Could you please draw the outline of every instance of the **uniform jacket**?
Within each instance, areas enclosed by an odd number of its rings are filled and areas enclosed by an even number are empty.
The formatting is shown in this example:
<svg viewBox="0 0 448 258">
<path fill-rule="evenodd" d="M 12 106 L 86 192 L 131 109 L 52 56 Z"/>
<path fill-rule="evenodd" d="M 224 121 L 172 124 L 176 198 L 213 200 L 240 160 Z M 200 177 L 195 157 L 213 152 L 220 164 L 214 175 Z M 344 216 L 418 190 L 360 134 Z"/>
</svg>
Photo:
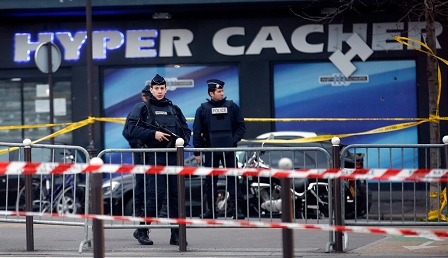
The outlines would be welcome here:
<svg viewBox="0 0 448 258">
<path fill-rule="evenodd" d="M 191 134 L 191 130 L 189 129 L 184 116 L 179 107 L 173 104 L 169 99 L 165 98 L 161 100 L 158 100 L 151 95 L 148 99 L 147 103 L 153 114 L 149 114 L 147 106 L 144 102 L 137 103 L 129 115 L 126 124 L 129 128 L 129 138 L 141 140 L 148 148 L 165 148 L 167 144 L 167 141 L 160 142 L 155 139 L 156 127 L 146 125 L 148 124 L 155 125 L 154 120 L 157 120 L 158 124 L 164 125 L 174 133 L 183 138 L 185 142 L 185 146 L 189 142 Z"/>
<path fill-rule="evenodd" d="M 202 104 L 196 111 L 194 123 L 193 128 L 193 144 L 195 148 L 210 147 L 236 147 L 238 142 L 243 138 L 246 130 L 244 119 L 241 113 L 239 106 L 232 101 L 224 99 L 219 101 L 208 100 L 207 105 Z M 210 139 L 210 117 L 207 112 L 211 112 L 210 109 L 205 108 L 210 106 L 217 107 L 228 107 L 228 113 L 231 131 L 231 142 L 223 143 L 219 144 L 222 146 L 212 146 Z"/>
</svg>

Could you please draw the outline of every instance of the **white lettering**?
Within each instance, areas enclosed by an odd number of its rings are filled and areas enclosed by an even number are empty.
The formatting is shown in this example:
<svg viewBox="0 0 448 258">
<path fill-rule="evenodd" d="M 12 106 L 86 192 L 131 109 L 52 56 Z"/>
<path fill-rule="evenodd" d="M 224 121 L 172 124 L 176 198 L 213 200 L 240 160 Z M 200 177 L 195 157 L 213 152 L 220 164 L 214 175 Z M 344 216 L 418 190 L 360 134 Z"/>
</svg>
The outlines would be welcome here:
<svg viewBox="0 0 448 258">
<path fill-rule="evenodd" d="M 126 40 L 127 38 L 125 49 L 125 58 L 136 58 L 153 57 L 157 57 L 157 50 L 153 49 L 155 42 L 154 38 L 157 38 L 157 30 L 151 29 L 153 30 L 128 30 L 126 33 Z"/>
<path fill-rule="evenodd" d="M 245 35 L 245 31 L 244 27 L 228 27 L 217 31 L 213 37 L 212 42 L 214 49 L 219 53 L 223 55 L 232 56 L 244 55 L 245 47 L 243 46 L 230 46 L 228 43 L 229 38 L 235 35 Z"/>
<path fill-rule="evenodd" d="M 408 37 L 414 39 L 424 42 L 426 42 L 426 33 L 422 31 L 426 31 L 426 22 L 411 22 L 409 23 L 408 24 Z M 442 48 L 437 38 L 437 36 L 441 35 L 443 31 L 443 27 L 442 26 L 439 22 L 435 22 L 436 47 L 438 49 Z M 411 41 L 407 42 L 412 46 L 420 50 L 421 46 Z M 408 49 L 412 49 L 414 48 L 408 47 L 406 48 Z"/>
<path fill-rule="evenodd" d="M 345 42 L 352 38 L 351 44 L 359 45 L 375 51 L 383 51 L 411 49 L 413 47 L 406 47 L 392 38 L 396 35 L 407 35 L 411 38 L 424 42 L 426 41 L 425 22 L 410 22 L 406 23 L 372 23 L 372 41 L 370 47 L 365 44 L 367 39 L 368 23 L 352 24 L 352 32 L 343 32 L 344 24 L 329 24 L 327 33 L 324 25 L 318 24 L 311 24 L 299 26 L 293 30 L 290 36 L 290 42 L 283 36 L 280 26 L 265 26 L 260 28 L 250 44 L 241 43 L 246 35 L 246 27 L 228 27 L 220 29 L 213 35 L 212 46 L 217 53 L 227 56 L 260 55 L 264 49 L 271 49 L 277 54 L 292 54 L 289 44 L 293 47 L 294 51 L 302 53 L 323 53 L 325 49 L 324 38 L 328 43 L 326 49 L 328 53 L 341 51 Z M 121 48 L 126 40 L 124 52 L 124 58 L 180 57 L 189 57 L 203 53 L 192 53 L 190 48 L 195 38 L 191 30 L 185 29 L 168 29 L 159 31 L 155 29 L 125 30 L 125 36 L 118 30 L 104 31 L 94 31 L 92 35 L 93 59 L 106 59 L 108 51 Z M 63 31 L 61 32 L 48 32 L 38 33 L 36 41 L 31 41 L 31 33 L 15 33 L 14 62 L 29 62 L 31 55 L 36 49 L 39 44 L 46 42 L 53 42 L 54 34 L 62 47 L 64 60 L 79 60 L 81 51 L 87 38 L 85 30 L 73 33 Z M 351 46 L 352 50 L 347 52 L 342 62 L 350 63 L 349 59 L 361 54 L 358 48 Z M 443 31 L 442 25 L 436 21 L 436 37 L 441 36 Z M 347 66 L 345 70 L 347 75 L 352 69 Z M 440 42 L 436 39 L 437 48 L 441 48 Z M 195 44 L 209 44 L 206 40 Z M 414 46 L 420 48 L 416 43 L 408 42 Z M 355 33 L 359 39 L 352 39 Z M 342 52 L 335 55 L 343 55 Z"/>
<path fill-rule="evenodd" d="M 404 23 L 373 23 L 372 42 L 372 49 L 375 50 L 387 51 L 390 50 L 403 50 L 403 44 L 394 40 L 393 36 L 400 36 L 404 29 Z"/>
<path fill-rule="evenodd" d="M 343 25 L 341 24 L 331 24 L 329 25 L 328 38 L 328 42 L 327 51 L 329 52 L 333 52 L 337 50 L 342 50 L 342 46 L 344 41 L 351 37 L 353 33 L 357 33 L 364 42 L 367 42 L 367 24 L 353 24 L 353 31 L 349 33 L 344 33 L 343 30 Z"/>
<path fill-rule="evenodd" d="M 57 38 L 61 43 L 64 49 L 64 60 L 78 60 L 80 56 L 80 49 L 86 40 L 87 38 L 87 33 L 85 32 L 78 32 L 76 33 L 74 39 L 72 36 L 70 32 L 59 32 L 55 34 Z"/>
<path fill-rule="evenodd" d="M 111 50 L 119 48 L 123 44 L 124 40 L 124 37 L 122 33 L 118 31 L 102 31 L 98 32 L 93 32 L 92 37 L 92 43 L 93 51 L 92 49 L 93 58 L 96 59 L 106 59 L 107 55 L 107 50 Z"/>
<path fill-rule="evenodd" d="M 211 110 L 213 115 L 214 114 L 227 114 L 228 112 L 227 107 L 222 107 L 218 108 L 212 108 Z"/>
<path fill-rule="evenodd" d="M 266 27 L 262 27 L 249 47 L 246 52 L 246 55 L 255 55 L 260 54 L 263 49 L 268 48 L 275 48 L 277 54 L 286 54 L 291 52 L 278 26 L 270 26 Z"/>
<path fill-rule="evenodd" d="M 293 31 L 291 38 L 291 42 L 294 48 L 299 51 L 305 53 L 319 53 L 323 52 L 324 43 L 316 44 L 311 44 L 307 42 L 307 36 L 312 33 L 323 33 L 324 29 L 323 25 L 309 24 L 311 25 L 306 25 L 299 27 Z"/>
<path fill-rule="evenodd" d="M 30 37 L 31 39 L 31 35 L 28 33 L 19 33 L 15 35 L 15 44 L 14 61 L 19 62 L 25 62 L 30 60 L 30 55 L 31 51 L 35 51 L 37 48 L 39 44 L 46 42 L 53 42 L 53 33 L 39 33 L 38 36 L 38 41 L 36 42 L 31 42 Z"/>
<path fill-rule="evenodd" d="M 193 33 L 189 30 L 185 29 L 173 29 L 169 30 L 161 30 L 160 35 L 160 49 L 159 47 L 160 52 L 159 57 L 173 57 L 173 48 L 176 50 L 177 56 L 192 56 L 191 52 L 188 45 L 193 41 L 194 37 Z"/>
</svg>

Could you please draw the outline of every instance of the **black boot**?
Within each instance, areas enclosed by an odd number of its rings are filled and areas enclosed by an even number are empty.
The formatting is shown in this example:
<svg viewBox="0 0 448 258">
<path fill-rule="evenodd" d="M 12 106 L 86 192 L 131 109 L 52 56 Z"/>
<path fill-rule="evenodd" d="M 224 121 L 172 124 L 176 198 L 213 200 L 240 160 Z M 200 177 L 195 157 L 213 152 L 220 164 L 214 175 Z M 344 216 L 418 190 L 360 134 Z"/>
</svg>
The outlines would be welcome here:
<svg viewBox="0 0 448 258">
<path fill-rule="evenodd" d="M 179 245 L 179 229 L 175 228 L 176 229 L 171 229 L 170 245 Z"/>
<path fill-rule="evenodd" d="M 243 214 L 241 209 L 239 208 L 241 207 L 237 207 L 236 209 L 235 207 L 233 214 L 232 219 L 236 219 L 241 220 L 245 219 L 245 215 Z"/>
<path fill-rule="evenodd" d="M 153 245 L 153 241 L 148 237 L 148 229 L 139 229 L 141 228 L 137 229 L 137 238 L 138 242 L 142 245 Z M 136 235 L 134 231 L 134 238 Z"/>
<path fill-rule="evenodd" d="M 171 229 L 170 245 L 179 245 L 180 242 L 179 237 L 179 229 L 177 228 L 173 229 Z M 188 241 L 186 244 L 188 245 Z"/>
</svg>

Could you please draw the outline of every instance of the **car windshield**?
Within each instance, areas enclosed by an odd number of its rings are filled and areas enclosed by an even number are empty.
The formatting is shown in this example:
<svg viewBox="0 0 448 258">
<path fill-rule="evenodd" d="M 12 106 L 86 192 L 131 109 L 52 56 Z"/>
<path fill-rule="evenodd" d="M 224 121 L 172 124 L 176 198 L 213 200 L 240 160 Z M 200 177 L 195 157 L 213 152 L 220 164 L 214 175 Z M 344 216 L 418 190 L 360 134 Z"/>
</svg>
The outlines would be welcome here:
<svg viewBox="0 0 448 258">
<path fill-rule="evenodd" d="M 303 169 L 322 168 L 326 168 L 329 166 L 327 161 L 327 157 L 324 152 L 313 150 L 308 151 L 302 150 L 288 150 L 270 151 L 262 150 L 260 147 L 260 151 L 237 151 L 236 156 L 239 163 L 239 167 L 243 167 L 248 160 L 253 156 L 262 159 L 263 162 L 270 167 L 274 168 L 278 168 L 278 162 L 283 158 L 288 158 L 292 160 L 294 165 L 294 169 Z M 251 146 L 245 145 L 241 145 L 238 147 L 246 148 Z M 272 145 L 265 145 L 265 147 L 277 147 Z M 248 164 L 245 165 L 248 167 Z"/>
</svg>

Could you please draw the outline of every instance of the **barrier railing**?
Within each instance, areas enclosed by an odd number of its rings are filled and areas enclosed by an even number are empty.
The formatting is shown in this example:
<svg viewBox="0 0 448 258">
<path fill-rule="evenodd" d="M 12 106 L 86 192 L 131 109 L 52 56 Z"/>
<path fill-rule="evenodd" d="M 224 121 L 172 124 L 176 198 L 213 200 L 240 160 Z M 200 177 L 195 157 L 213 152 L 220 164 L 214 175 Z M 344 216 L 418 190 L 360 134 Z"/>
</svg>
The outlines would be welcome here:
<svg viewBox="0 0 448 258">
<path fill-rule="evenodd" d="M 364 156 L 366 168 L 362 169 L 332 169 L 331 155 L 323 148 L 292 147 L 276 148 L 257 148 L 185 149 L 185 166 L 154 167 L 147 164 L 137 165 L 133 154 L 155 153 L 166 157 L 167 153 L 176 152 L 176 149 L 111 149 L 102 151 L 98 156 L 107 162 L 101 167 L 78 163 L 70 163 L 60 164 L 43 162 L 39 165 L 30 163 L 21 163 L 16 166 L 0 166 L 0 175 L 12 176 L 23 173 L 28 175 L 65 174 L 79 175 L 85 172 L 106 172 L 112 177 L 116 172 L 118 176 L 105 183 L 102 189 L 106 191 L 121 190 L 120 194 L 115 197 L 105 195 L 104 201 L 114 219 L 105 228 L 174 227 L 172 218 L 163 218 L 158 210 L 155 218 L 139 217 L 134 216 L 138 209 L 135 203 L 134 182 L 135 176 L 156 173 L 163 175 L 182 175 L 186 177 L 185 184 L 191 188 L 185 191 L 188 217 L 186 219 L 174 220 L 177 224 L 184 223 L 189 227 L 260 227 L 260 225 L 269 225 L 275 228 L 291 228 L 291 226 L 279 223 L 282 213 L 277 204 L 282 203 L 281 197 L 273 197 L 277 190 L 281 190 L 282 185 L 275 182 L 279 178 L 291 178 L 294 183 L 297 179 L 298 184 L 292 184 L 291 189 L 293 195 L 292 210 L 296 212 L 292 221 L 306 228 L 320 228 L 340 231 L 356 229 L 350 226 L 351 220 L 346 220 L 344 224 L 333 224 L 331 201 L 332 197 L 331 184 L 326 180 L 339 178 L 345 180 L 390 180 L 420 182 L 446 182 L 446 171 L 438 170 L 432 171 L 415 168 L 370 168 L 369 152 Z M 207 168 L 194 164 L 193 152 L 205 154 L 228 152 L 234 153 L 239 168 Z M 216 185 L 222 192 L 212 201 L 217 221 L 192 219 L 206 210 L 203 197 L 205 192 L 203 186 L 205 176 L 214 176 L 221 177 L 221 184 Z M 244 196 L 242 204 L 236 199 L 234 205 L 244 204 L 247 218 L 242 221 L 230 219 L 228 198 L 229 191 L 227 182 L 230 176 L 237 176 L 240 180 L 235 181 L 235 189 L 239 188 Z M 56 213 L 57 220 L 39 220 L 44 224 L 81 225 L 88 229 L 87 219 L 109 219 L 88 214 L 88 205 L 85 204 L 85 217 L 78 214 Z M 362 148 L 391 148 L 392 146 L 351 145 L 343 149 L 340 156 L 333 150 L 335 156 L 341 159 L 341 167 Z M 293 171 L 284 171 L 277 169 L 279 160 L 284 157 L 291 158 Z M 12 217 L 18 218 L 24 214 L 17 208 L 11 213 L 6 213 L 7 209 L 1 214 L 6 214 L 5 222 L 24 222 L 18 220 L 14 221 Z M 124 178 L 130 179 L 131 202 L 125 198 Z M 444 145 L 422 145 L 412 146 L 407 145 L 399 147 L 425 148 L 439 148 Z M 347 208 L 344 194 L 352 188 L 342 187 L 342 204 Z M 65 221 L 64 218 L 85 219 L 84 223 L 77 224 L 73 221 Z M 45 218 L 43 204 L 33 215 L 39 214 Z M 160 222 L 156 225 L 138 225 L 141 221 L 152 222 Z M 309 223 L 308 213 L 314 212 L 316 220 Z M 324 218 L 328 220 L 328 225 L 315 226 Z M 362 225 L 363 221 L 355 216 L 356 226 Z M 355 196 L 355 215 L 360 200 Z M 80 248 L 80 253 L 84 244 L 89 242 L 87 234 Z M 333 244 L 331 231 L 327 248 Z M 254 216 L 250 216 L 251 209 L 258 213 Z M 310 203 L 311 197 L 317 199 L 316 203 Z M 360 186 L 355 184 L 354 189 L 356 193 Z M 223 213 L 219 213 L 219 203 L 223 209 Z M 126 155 L 132 159 L 128 165 Z M 83 151 L 88 161 L 88 151 Z M 46 146 L 30 145 L 33 147 L 48 147 Z M 47 148 L 59 149 L 53 145 Z M 51 205 L 46 207 L 53 211 Z M 343 210 L 339 216 L 346 214 Z M 16 144 L 19 148 L 25 145 Z M 369 192 L 369 184 L 365 184 Z M 195 198 L 199 201 L 194 205 Z M 367 204 L 370 197 L 366 197 Z M 145 186 L 143 190 L 146 197 Z M 237 189 L 234 194 L 238 196 Z M 217 202 L 219 196 L 221 203 Z M 371 213 L 368 209 L 366 215 Z M 86 200 L 88 195 L 86 190 Z"/>
<path fill-rule="evenodd" d="M 353 205 L 357 210 L 358 206 L 359 198 L 365 199 L 364 203 L 370 203 L 372 209 L 363 215 L 357 212 L 353 216 L 352 220 L 346 221 L 346 224 L 357 224 L 382 225 L 386 224 L 409 225 L 420 225 L 429 223 L 432 225 L 447 225 L 437 217 L 436 221 L 429 222 L 430 204 L 429 194 L 430 190 L 430 182 L 420 182 L 401 180 L 392 180 L 385 182 L 378 180 L 369 180 L 366 184 L 368 194 L 362 194 L 358 195 L 353 198 Z M 404 145 L 394 144 L 355 144 L 347 146 L 341 151 L 343 156 L 345 151 L 360 152 L 365 153 L 364 162 L 366 169 L 394 169 L 409 168 L 430 169 L 429 160 L 429 153 L 430 149 L 437 150 L 438 160 L 444 156 L 444 144 L 408 144 Z M 437 196 L 440 195 L 443 189 L 442 185 L 439 181 Z M 359 187 L 354 183 L 351 187 L 355 190 Z M 436 168 L 442 167 L 440 162 Z M 439 203 L 438 209 L 441 208 Z"/>
<path fill-rule="evenodd" d="M 26 176 L 10 175 L 6 174 L 1 176 L 4 183 L 4 190 L 5 196 L 0 198 L 0 210 L 9 211 L 26 211 L 26 195 L 28 194 L 32 197 L 30 210 L 34 212 L 54 212 L 58 214 L 89 214 L 89 178 L 82 174 L 64 174 L 60 175 L 56 174 L 51 175 L 47 174 L 35 175 L 31 178 L 30 188 L 25 187 Z M 77 146 L 46 144 L 14 143 L 0 142 L 0 146 L 6 147 L 7 153 L 0 155 L 2 161 L 15 161 L 52 162 L 60 164 L 76 164 L 91 161 L 88 152 L 84 148 Z M 88 222 L 86 219 L 82 220 L 70 220 L 62 218 L 39 216 L 31 218 L 24 218 L 20 216 L 6 216 L 0 218 L 0 222 L 23 223 L 30 219 L 36 224 L 67 225 L 84 227 L 84 236 L 79 248 L 81 250 L 86 243 L 90 246 L 90 241 L 88 237 Z M 29 157 L 27 157 L 26 147 L 30 147 Z M 30 236 L 26 237 L 32 243 L 32 231 Z M 27 248 L 34 249 L 32 244 Z"/>
<path fill-rule="evenodd" d="M 324 148 L 294 147 L 285 147 L 281 148 L 189 148 L 185 149 L 185 166 L 198 166 L 193 156 L 194 151 L 202 154 L 211 153 L 233 152 L 238 159 L 239 165 L 249 167 L 246 163 L 251 160 L 251 155 L 255 152 L 258 158 L 263 157 L 264 160 L 252 162 L 263 163 L 264 168 L 269 168 L 271 164 L 278 163 L 279 158 L 284 157 L 290 157 L 301 163 L 301 167 L 305 166 L 311 168 L 321 168 L 329 166 L 330 162 L 330 155 Z M 253 197 L 256 191 L 254 188 L 256 186 L 267 193 L 276 191 L 275 187 L 279 182 L 269 178 L 265 183 L 256 181 L 250 177 L 240 177 L 237 183 L 244 197 L 244 207 L 245 214 L 256 212 L 257 219 L 266 218 L 273 219 L 278 216 L 280 211 L 275 206 L 276 199 L 265 204 L 266 208 L 260 207 L 263 201 L 262 196 L 257 196 L 257 203 L 250 203 L 248 197 Z M 207 208 L 203 198 L 204 194 L 204 177 L 194 176 L 190 176 L 186 178 L 186 187 L 193 187 L 199 191 L 186 191 L 187 211 L 187 215 L 191 217 L 196 217 L 205 212 Z M 155 149 L 107 149 L 100 152 L 97 156 L 105 160 L 105 164 L 120 164 L 124 165 L 123 161 L 128 160 L 127 164 L 136 165 L 134 155 L 144 153 L 158 153 L 158 155 L 165 155 L 165 150 Z M 108 205 L 105 209 L 106 213 L 118 215 L 131 215 L 136 213 L 136 206 L 130 200 L 136 198 L 132 191 L 120 194 L 120 198 L 116 198 L 119 202 L 113 200 L 106 189 L 105 199 L 109 198 Z M 123 187 L 131 190 L 135 188 L 135 175 L 127 175 L 117 174 L 116 178 L 104 183 L 104 188 L 115 188 L 122 191 L 120 181 L 130 185 Z M 224 191 L 228 193 L 226 177 L 220 177 L 217 184 L 217 196 L 212 196 L 212 203 L 220 202 L 223 200 L 218 198 L 226 198 Z M 220 217 L 230 217 L 223 208 L 226 202 L 222 202 L 220 207 L 216 211 Z M 303 217 L 297 217 L 294 219 L 309 219 L 310 210 L 309 214 L 304 212 Z M 301 187 L 299 188 L 304 188 L 305 181 L 295 183 Z M 110 203 L 118 203 L 118 209 L 114 208 Z M 320 210 L 321 214 L 317 218 L 327 217 Z M 309 192 L 304 192 L 302 196 L 306 197 Z M 320 190 L 317 186 L 316 191 L 317 196 Z M 241 198 L 235 201 L 237 206 Z M 319 206 L 314 213 L 318 213 Z M 174 152 L 175 148 L 169 151 Z M 260 152 L 264 153 L 260 157 Z M 112 173 L 108 177 L 113 177 Z M 262 165 L 254 165 L 259 167 Z"/>
<path fill-rule="evenodd" d="M 402 226 L 446 226 L 446 218 L 442 213 L 443 208 L 442 205 L 446 206 L 446 185 L 443 187 L 441 181 L 429 182 L 420 182 L 412 180 L 405 180 L 401 179 L 393 180 L 393 175 L 391 180 L 384 181 L 378 180 L 369 180 L 361 182 L 355 180 L 351 181 L 350 189 L 355 193 L 351 196 L 346 192 L 342 192 L 344 200 L 348 194 L 351 198 L 351 205 L 355 211 L 352 218 L 344 221 L 344 225 L 351 226 L 381 226 L 385 225 Z M 341 157 L 348 151 L 357 153 L 361 152 L 365 154 L 364 159 L 364 165 L 366 169 L 398 169 L 403 168 L 426 169 L 430 169 L 430 150 L 436 150 L 437 159 L 438 161 L 437 168 L 446 167 L 441 165 L 442 157 L 446 156 L 446 144 L 355 144 L 344 147 L 341 151 Z M 437 210 L 430 211 L 430 194 L 445 200 L 444 204 L 436 200 L 437 204 Z M 359 211 L 361 202 L 371 206 L 365 213 Z M 431 192 L 431 184 L 437 184 L 436 188 L 437 192 L 433 194 Z M 366 191 L 359 191 L 360 184 L 365 185 Z M 347 233 L 345 233 L 347 245 L 349 241 Z"/>
</svg>

